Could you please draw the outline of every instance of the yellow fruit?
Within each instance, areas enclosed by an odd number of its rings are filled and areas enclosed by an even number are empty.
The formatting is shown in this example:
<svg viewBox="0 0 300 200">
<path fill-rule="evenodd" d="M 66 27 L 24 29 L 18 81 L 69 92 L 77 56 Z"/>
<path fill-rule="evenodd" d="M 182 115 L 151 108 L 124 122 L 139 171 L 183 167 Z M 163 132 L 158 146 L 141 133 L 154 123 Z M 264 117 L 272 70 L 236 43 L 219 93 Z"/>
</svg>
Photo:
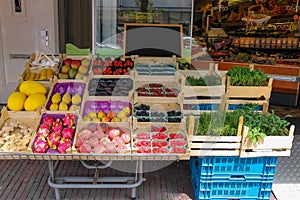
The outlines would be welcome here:
<svg viewBox="0 0 300 200">
<path fill-rule="evenodd" d="M 124 111 L 128 116 L 131 112 L 131 108 L 128 106 L 125 107 L 121 110 Z"/>
<path fill-rule="evenodd" d="M 53 103 L 51 104 L 49 109 L 52 110 L 53 110 L 57 111 L 59 107 L 57 103 Z"/>
<path fill-rule="evenodd" d="M 97 118 L 92 118 L 92 120 L 90 121 L 95 122 L 99 122 L 101 121 Z"/>
<path fill-rule="evenodd" d="M 60 102 L 59 107 L 59 111 L 68 111 L 68 109 L 69 109 L 67 104 L 64 102 Z"/>
<path fill-rule="evenodd" d="M 106 117 L 106 113 L 104 111 L 100 110 L 97 115 L 98 118 L 101 119 L 105 117 Z"/>
<path fill-rule="evenodd" d="M 127 116 L 125 112 L 121 110 L 121 111 L 118 112 L 117 117 L 117 118 L 121 119 Z"/>
<path fill-rule="evenodd" d="M 74 111 L 79 110 L 80 107 L 76 105 L 72 105 L 71 107 L 70 105 L 69 111 Z"/>
<path fill-rule="evenodd" d="M 46 87 L 42 84 L 36 81 L 35 81 L 27 80 L 29 81 L 25 81 L 20 84 L 19 88 L 20 92 L 23 92 L 26 96 L 30 96 L 30 95 L 38 93 L 46 95 L 47 91 Z"/>
<path fill-rule="evenodd" d="M 46 102 L 46 96 L 43 94 L 36 93 L 31 95 L 25 100 L 24 107 L 26 111 L 34 111 L 39 108 L 44 106 Z"/>
<path fill-rule="evenodd" d="M 75 94 L 72 98 L 72 104 L 80 104 L 82 100 L 80 95 L 79 94 Z"/>
<path fill-rule="evenodd" d="M 52 103 L 56 103 L 56 104 L 60 103 L 61 99 L 61 97 L 60 93 L 55 93 L 52 97 L 51 99 Z"/>
<path fill-rule="evenodd" d="M 128 122 L 128 117 L 127 116 L 123 118 L 122 117 L 121 122 Z"/>
<path fill-rule="evenodd" d="M 120 122 L 122 120 L 118 118 L 114 118 L 110 121 L 113 122 Z"/>
<path fill-rule="evenodd" d="M 68 92 L 67 92 L 63 95 L 62 99 L 62 103 L 63 102 L 67 104 L 69 104 L 71 101 L 71 94 Z"/>
<path fill-rule="evenodd" d="M 83 121 L 91 121 L 91 118 L 88 116 L 84 116 L 83 119 Z"/>
<path fill-rule="evenodd" d="M 24 93 L 20 92 L 13 92 L 8 98 L 7 102 L 7 106 L 9 110 L 14 111 L 22 111 L 24 108 L 24 103 L 26 99 L 26 95 Z"/>
<path fill-rule="evenodd" d="M 97 116 L 96 112 L 93 111 L 89 113 L 88 116 L 93 119 L 93 118 L 97 118 Z"/>
</svg>

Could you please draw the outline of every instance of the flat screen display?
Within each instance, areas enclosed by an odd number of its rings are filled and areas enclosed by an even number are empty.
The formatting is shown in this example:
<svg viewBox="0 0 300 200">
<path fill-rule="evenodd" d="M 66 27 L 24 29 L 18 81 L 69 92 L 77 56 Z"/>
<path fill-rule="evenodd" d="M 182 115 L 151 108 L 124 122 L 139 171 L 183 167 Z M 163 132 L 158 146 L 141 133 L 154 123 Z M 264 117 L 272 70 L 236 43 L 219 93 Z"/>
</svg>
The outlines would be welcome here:
<svg viewBox="0 0 300 200">
<path fill-rule="evenodd" d="M 124 37 L 124 48 L 125 56 L 137 55 L 141 56 L 162 57 L 170 57 L 174 55 L 177 57 L 183 57 L 183 53 L 182 51 L 183 47 L 182 34 L 182 25 L 178 24 L 124 24 L 124 28 L 125 32 Z"/>
</svg>

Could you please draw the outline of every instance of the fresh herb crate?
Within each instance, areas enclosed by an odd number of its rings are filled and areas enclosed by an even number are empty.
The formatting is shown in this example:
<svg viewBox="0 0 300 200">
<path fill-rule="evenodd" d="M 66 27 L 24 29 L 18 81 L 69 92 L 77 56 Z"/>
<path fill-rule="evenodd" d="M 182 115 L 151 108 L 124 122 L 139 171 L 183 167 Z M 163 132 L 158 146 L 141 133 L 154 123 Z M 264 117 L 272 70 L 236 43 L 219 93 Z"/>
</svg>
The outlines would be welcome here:
<svg viewBox="0 0 300 200">
<path fill-rule="evenodd" d="M 290 156 L 294 137 L 294 133 L 295 127 L 294 125 L 291 125 L 289 129 L 288 134 L 287 136 L 265 136 L 264 138 L 260 137 L 259 138 L 257 143 L 253 143 L 248 134 L 250 129 L 246 126 L 243 127 L 241 145 L 239 157 L 251 157 L 272 156 Z"/>
<path fill-rule="evenodd" d="M 216 72 L 211 66 L 209 70 L 182 70 L 178 71 L 177 75 L 180 83 L 181 83 L 182 90 L 184 97 L 184 115 L 191 114 L 199 114 L 203 112 L 214 110 L 218 110 L 222 101 L 222 97 L 225 93 L 225 82 L 226 78 L 225 76 L 221 77 L 218 72 Z"/>
<path fill-rule="evenodd" d="M 189 155 L 194 156 L 238 156 L 240 151 L 241 139 L 242 130 L 243 124 L 243 117 L 240 117 L 238 124 L 237 134 L 234 136 L 222 136 L 200 135 L 196 135 L 194 134 L 195 128 L 195 116 L 190 115 L 192 116 L 189 116 L 189 120 L 188 125 L 189 123 L 188 133 L 190 140 L 191 154 Z"/>
<path fill-rule="evenodd" d="M 269 103 L 269 100 L 271 95 L 273 79 L 269 77 L 268 85 L 266 86 L 235 86 L 231 85 L 230 80 L 230 76 L 227 76 L 226 90 L 225 97 L 225 110 L 228 111 L 228 108 L 230 104 L 250 104 L 248 103 L 263 105 L 263 112 L 267 112 Z"/>
</svg>

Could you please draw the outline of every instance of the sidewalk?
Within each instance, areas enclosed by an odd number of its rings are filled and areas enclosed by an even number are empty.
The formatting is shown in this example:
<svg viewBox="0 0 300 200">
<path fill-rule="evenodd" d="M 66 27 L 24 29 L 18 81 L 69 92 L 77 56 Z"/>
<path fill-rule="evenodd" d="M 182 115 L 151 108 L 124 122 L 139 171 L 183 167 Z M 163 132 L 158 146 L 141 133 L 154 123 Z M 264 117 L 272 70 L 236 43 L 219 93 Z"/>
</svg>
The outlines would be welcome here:
<svg viewBox="0 0 300 200">
<path fill-rule="evenodd" d="M 42 161 L 16 160 L 8 161 L 2 160 L 0 163 L 0 199 L 16 199 L 20 200 L 25 199 L 55 199 L 55 195 L 54 190 L 48 186 L 47 181 L 49 175 L 48 168 L 48 161 Z M 136 195 L 138 200 L 171 200 L 178 196 L 178 194 L 183 193 L 194 199 L 192 186 L 190 179 L 190 173 L 188 161 L 178 161 L 160 170 L 144 174 L 144 178 L 146 179 L 140 187 L 138 187 Z M 60 189 L 60 193 L 61 199 L 90 199 L 113 200 L 126 200 L 131 199 L 131 189 Z M 57 170 L 58 174 L 71 175 L 81 175 L 92 176 L 95 171 L 85 169 L 79 161 L 61 161 Z M 102 170 L 100 175 L 116 175 L 125 173 L 110 169 Z"/>
</svg>

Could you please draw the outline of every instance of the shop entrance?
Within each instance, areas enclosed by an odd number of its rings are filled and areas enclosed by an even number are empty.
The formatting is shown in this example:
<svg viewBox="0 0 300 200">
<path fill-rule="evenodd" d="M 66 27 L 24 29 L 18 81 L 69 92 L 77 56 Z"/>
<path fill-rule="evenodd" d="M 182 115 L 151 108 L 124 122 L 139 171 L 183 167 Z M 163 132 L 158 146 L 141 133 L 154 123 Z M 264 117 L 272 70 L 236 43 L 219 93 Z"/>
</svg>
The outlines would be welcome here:
<svg viewBox="0 0 300 200">
<path fill-rule="evenodd" d="M 59 18 L 59 46 L 60 52 L 66 52 L 66 44 L 71 44 L 78 48 L 83 49 L 87 48 L 91 49 L 92 43 L 92 0 L 58 0 Z"/>
</svg>

